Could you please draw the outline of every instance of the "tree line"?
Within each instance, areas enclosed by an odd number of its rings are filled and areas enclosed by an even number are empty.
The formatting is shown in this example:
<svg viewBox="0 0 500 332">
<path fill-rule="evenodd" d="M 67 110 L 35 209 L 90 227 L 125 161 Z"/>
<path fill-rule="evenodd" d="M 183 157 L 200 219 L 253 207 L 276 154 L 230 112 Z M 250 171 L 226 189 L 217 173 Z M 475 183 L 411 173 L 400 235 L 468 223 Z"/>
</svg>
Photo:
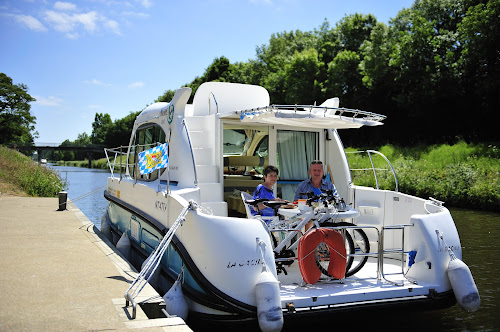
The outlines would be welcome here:
<svg viewBox="0 0 500 332">
<path fill-rule="evenodd" d="M 273 104 L 319 104 L 331 97 L 339 97 L 343 107 L 356 108 L 386 115 L 385 126 L 342 132 L 344 141 L 351 145 L 370 146 L 387 143 L 410 145 L 418 143 L 454 142 L 458 138 L 473 142 L 499 141 L 496 126 L 500 121 L 500 0 L 416 0 L 410 8 L 403 9 L 387 24 L 377 21 L 376 16 L 360 14 L 347 15 L 333 26 L 326 19 L 313 31 L 288 31 L 272 34 L 269 43 L 256 47 L 256 57 L 245 62 L 232 63 L 224 56 L 218 57 L 208 66 L 203 74 L 185 85 L 193 89 L 192 97 L 202 83 L 211 81 L 232 82 L 261 85 L 268 90 Z M 77 138 L 96 144 L 111 146 L 127 145 L 134 119 L 138 112 L 112 122 L 108 114 L 96 113 L 91 136 L 83 134 Z M 168 90 L 154 101 L 170 101 L 176 91 Z"/>
</svg>

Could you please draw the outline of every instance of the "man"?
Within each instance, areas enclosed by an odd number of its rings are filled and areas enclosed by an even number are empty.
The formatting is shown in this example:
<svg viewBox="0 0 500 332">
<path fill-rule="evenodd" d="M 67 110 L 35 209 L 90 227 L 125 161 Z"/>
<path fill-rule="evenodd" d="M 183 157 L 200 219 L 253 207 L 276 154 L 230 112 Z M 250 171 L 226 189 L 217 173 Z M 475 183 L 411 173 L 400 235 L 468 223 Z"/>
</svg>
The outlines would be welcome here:
<svg viewBox="0 0 500 332">
<path fill-rule="evenodd" d="M 295 195 L 294 200 L 302 199 L 306 199 L 310 198 L 304 193 L 312 192 L 316 195 L 318 195 L 327 190 L 332 190 L 334 196 L 339 197 L 335 187 L 333 183 L 324 179 L 323 178 L 324 171 L 323 169 L 323 165 L 321 161 L 316 160 L 312 161 L 310 166 L 309 171 L 310 178 L 301 182 L 297 188 Z"/>
</svg>

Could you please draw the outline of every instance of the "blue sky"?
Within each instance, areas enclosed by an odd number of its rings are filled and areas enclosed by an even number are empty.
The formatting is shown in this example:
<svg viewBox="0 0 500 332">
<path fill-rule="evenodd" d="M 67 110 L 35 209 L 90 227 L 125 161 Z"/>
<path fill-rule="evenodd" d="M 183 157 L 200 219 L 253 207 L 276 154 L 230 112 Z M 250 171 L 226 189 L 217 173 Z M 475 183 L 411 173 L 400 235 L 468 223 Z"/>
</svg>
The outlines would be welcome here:
<svg viewBox="0 0 500 332">
<path fill-rule="evenodd" d="M 320 26 L 326 17 L 332 27 L 346 15 L 355 13 L 374 14 L 379 21 L 387 23 L 402 9 L 410 7 L 414 0 L 203 0 L 90 0 L 68 1 L 32 0 L 1 0 L 0 5 L 0 71 L 12 78 L 15 84 L 22 83 L 28 86 L 30 94 L 38 100 L 32 104 L 31 111 L 38 118 L 35 127 L 40 136 L 34 142 L 59 143 L 66 139 L 75 140 L 80 133 L 91 134 L 91 126 L 96 112 L 110 114 L 113 120 L 121 118 L 132 112 L 141 110 L 169 89 L 174 90 L 200 76 L 216 57 L 226 56 L 232 63 L 256 58 L 256 47 L 268 43 L 272 33 L 295 30 L 312 31 Z"/>
</svg>

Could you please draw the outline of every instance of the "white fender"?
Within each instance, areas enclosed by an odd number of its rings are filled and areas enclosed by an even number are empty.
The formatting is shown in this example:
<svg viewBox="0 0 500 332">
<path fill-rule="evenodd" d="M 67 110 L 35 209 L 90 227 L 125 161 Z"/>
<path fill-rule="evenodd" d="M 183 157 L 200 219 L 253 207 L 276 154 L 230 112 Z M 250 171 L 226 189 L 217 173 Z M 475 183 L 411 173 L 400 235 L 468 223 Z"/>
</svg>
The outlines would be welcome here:
<svg viewBox="0 0 500 332">
<path fill-rule="evenodd" d="M 151 274 L 151 272 L 147 273 L 144 277 L 152 287 L 156 289 L 158 285 L 160 274 L 160 266 L 158 266 L 155 271 Z M 141 271 L 143 270 L 150 260 L 154 252 L 152 252 L 144 261 L 141 266 Z"/>
<path fill-rule="evenodd" d="M 475 283 L 469 268 L 464 262 L 457 258 L 454 258 L 450 260 L 447 271 L 448 277 L 452 286 L 456 299 L 461 308 L 469 312 L 476 311 L 480 305 L 480 297 Z"/>
<path fill-rule="evenodd" d="M 166 304 L 166 310 L 169 315 L 174 315 L 180 317 L 184 320 L 186 320 L 188 316 L 188 305 L 182 291 L 181 281 L 178 279 L 173 285 L 170 289 L 163 297 Z"/>
<path fill-rule="evenodd" d="M 256 292 L 257 308 L 258 320 L 261 331 L 266 332 L 280 332 L 284 323 L 280 297 L 279 282 L 272 273 L 264 269 L 257 279 L 255 288 Z"/>
<path fill-rule="evenodd" d="M 126 232 L 123 232 L 123 233 L 119 241 L 117 242 L 116 247 L 121 254 L 128 260 L 130 260 L 130 254 L 131 244 Z"/>
<path fill-rule="evenodd" d="M 111 233 L 111 229 L 110 224 L 108 220 L 107 215 L 108 212 L 106 211 L 103 215 L 101 219 L 101 227 L 100 231 L 105 235 L 107 239 L 111 241 L 112 237 Z"/>
</svg>

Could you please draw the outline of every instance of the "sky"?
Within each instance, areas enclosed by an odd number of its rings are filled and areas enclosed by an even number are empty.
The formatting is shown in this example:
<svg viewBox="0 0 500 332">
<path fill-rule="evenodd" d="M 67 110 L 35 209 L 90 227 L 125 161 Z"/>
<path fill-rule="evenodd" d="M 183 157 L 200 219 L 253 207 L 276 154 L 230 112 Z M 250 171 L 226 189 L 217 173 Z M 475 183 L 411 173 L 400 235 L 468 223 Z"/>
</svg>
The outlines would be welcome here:
<svg viewBox="0 0 500 332">
<path fill-rule="evenodd" d="M 268 44 L 272 34 L 295 30 L 312 31 L 319 28 L 326 18 L 332 27 L 347 15 L 358 13 L 375 15 L 378 21 L 388 23 L 401 9 L 410 7 L 414 0 L 152 0 L 90 0 L 68 1 L 34 0 L 0 0 L 0 71 L 12 78 L 14 84 L 26 84 L 30 95 L 37 100 L 31 104 L 31 112 L 37 118 L 35 128 L 38 133 L 35 143 L 60 143 L 67 139 L 73 141 L 82 133 L 91 134 L 95 113 L 108 113 L 113 120 L 120 119 L 132 112 L 140 111 L 168 90 L 176 90 L 201 75 L 216 57 L 225 56 L 232 63 L 256 59 L 256 48 Z"/>
</svg>

